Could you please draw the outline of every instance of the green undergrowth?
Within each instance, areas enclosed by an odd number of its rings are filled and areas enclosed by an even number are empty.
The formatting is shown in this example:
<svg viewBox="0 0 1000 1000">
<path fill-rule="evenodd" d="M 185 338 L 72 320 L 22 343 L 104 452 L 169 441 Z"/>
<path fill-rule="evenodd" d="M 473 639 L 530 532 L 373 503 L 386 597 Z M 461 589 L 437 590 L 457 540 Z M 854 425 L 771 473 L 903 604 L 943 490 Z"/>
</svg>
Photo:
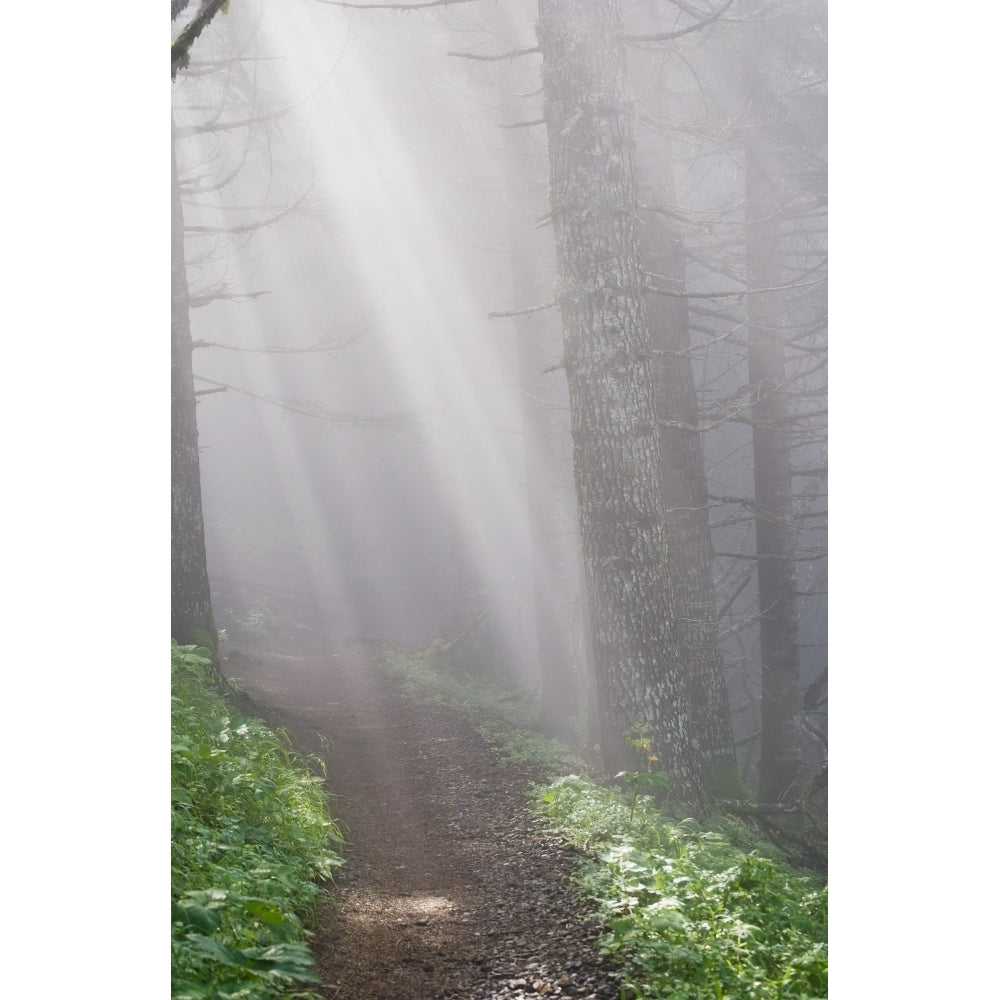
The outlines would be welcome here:
<svg viewBox="0 0 1000 1000">
<path fill-rule="evenodd" d="M 567 775 L 536 789 L 534 806 L 552 830 L 588 855 L 579 868 L 581 888 L 598 908 L 607 929 L 600 942 L 601 949 L 621 966 L 632 995 L 640 1000 L 803 1000 L 827 997 L 827 887 L 813 874 L 792 868 L 776 850 L 758 841 L 751 830 L 736 820 L 721 818 L 700 824 L 689 818 L 677 822 L 656 808 L 650 796 L 627 797 L 588 778 Z"/>
<path fill-rule="evenodd" d="M 584 764 L 568 747 L 539 735 L 537 706 L 501 685 L 437 666 L 433 660 L 404 650 L 385 649 L 380 661 L 405 694 L 417 702 L 444 705 L 464 714 L 506 765 L 537 776 L 531 805 L 549 829 L 580 851 L 579 888 L 601 915 L 607 929 L 598 946 L 621 969 L 626 985 L 622 995 L 642 1000 L 810 1000 L 827 997 L 827 888 L 814 873 L 792 867 L 777 848 L 761 840 L 748 824 L 727 816 L 709 820 L 677 819 L 658 809 L 642 774 L 620 787 L 608 787 L 580 774 Z"/>
<path fill-rule="evenodd" d="M 337 852 L 344 838 L 329 812 L 321 781 L 292 750 L 285 734 L 271 730 L 261 721 L 242 717 L 210 686 L 208 650 L 172 643 L 172 1000 L 268 1000 L 273 997 L 316 998 L 315 992 L 293 992 L 298 984 L 318 983 L 303 921 L 314 911 L 320 890 L 318 880 L 327 878 L 343 861 Z"/>
<path fill-rule="evenodd" d="M 539 731 L 539 714 L 537 702 L 530 694 L 491 680 L 437 667 L 432 659 L 404 649 L 388 647 L 381 650 L 380 663 L 406 696 L 419 703 L 440 705 L 457 711 L 469 721 L 483 740 L 506 767 L 542 780 L 571 771 L 582 771 L 586 765 L 567 745 L 543 736 Z"/>
</svg>

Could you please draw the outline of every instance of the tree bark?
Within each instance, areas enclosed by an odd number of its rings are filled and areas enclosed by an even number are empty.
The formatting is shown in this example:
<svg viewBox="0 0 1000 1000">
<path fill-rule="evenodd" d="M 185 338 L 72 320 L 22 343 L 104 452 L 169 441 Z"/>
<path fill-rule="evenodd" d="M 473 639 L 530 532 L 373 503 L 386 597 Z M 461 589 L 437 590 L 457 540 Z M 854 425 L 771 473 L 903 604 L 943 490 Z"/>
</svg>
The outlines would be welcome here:
<svg viewBox="0 0 1000 1000">
<path fill-rule="evenodd" d="M 214 621 L 207 567 L 202 506 L 196 404 L 193 376 L 188 287 L 184 251 L 184 228 L 172 121 L 171 168 L 171 484 L 172 497 L 171 552 L 172 587 L 171 594 L 171 636 L 183 645 L 194 644 L 210 649 L 217 656 L 218 636 Z"/>
<path fill-rule="evenodd" d="M 191 48 L 198 37 L 224 6 L 228 0 L 204 0 L 197 13 L 171 44 L 171 79 L 175 78 L 178 71 L 189 66 Z M 173 21 L 188 4 L 172 4 L 172 19 Z"/>
<path fill-rule="evenodd" d="M 620 8 L 616 0 L 539 0 L 538 37 L 543 56 L 543 88 L 550 163 L 550 201 L 558 274 L 557 298 L 562 318 L 584 570 L 589 600 L 600 706 L 603 759 L 608 770 L 633 770 L 639 761 L 626 739 L 641 725 L 651 734 L 658 765 L 671 776 L 673 797 L 687 802 L 702 798 L 699 767 L 692 743 L 681 662 L 671 641 L 666 568 L 666 545 L 658 471 L 659 450 L 637 219 L 637 201 L 632 159 L 632 126 L 626 86 Z"/>
<path fill-rule="evenodd" d="M 739 777 L 720 638 L 714 581 L 708 494 L 696 390 L 689 353 L 691 343 L 685 299 L 651 293 L 647 299 L 656 381 L 656 408 L 659 421 L 661 482 L 668 544 L 667 560 L 675 642 L 684 660 L 694 736 L 700 754 L 704 784 L 708 793 L 733 799 L 741 796 L 744 790 Z M 681 295 L 685 287 L 683 246 L 662 217 L 651 214 L 643 224 L 642 243 L 645 260 L 650 270 L 665 279 L 666 290 Z M 661 191 L 667 202 L 672 201 L 670 190 Z"/>
<path fill-rule="evenodd" d="M 703 438 L 699 429 L 699 402 L 692 368 L 689 311 L 686 298 L 686 252 L 675 224 L 661 212 L 645 211 L 640 232 L 641 249 L 646 270 L 658 276 L 652 284 L 670 295 L 650 293 L 646 297 L 655 379 L 655 397 L 660 439 L 660 471 L 667 536 L 667 562 L 675 641 L 685 663 L 694 737 L 698 746 L 706 791 L 715 796 L 737 798 L 746 793 L 738 769 L 719 627 Z M 666 136 L 655 133 L 637 143 L 636 156 L 641 194 L 649 206 L 676 205 L 672 144 Z M 656 115 L 668 121 L 672 103 L 668 61 L 641 50 L 633 59 L 644 103 Z M 661 33 L 662 5 L 648 1 L 636 9 L 637 32 L 646 36 Z"/>
</svg>

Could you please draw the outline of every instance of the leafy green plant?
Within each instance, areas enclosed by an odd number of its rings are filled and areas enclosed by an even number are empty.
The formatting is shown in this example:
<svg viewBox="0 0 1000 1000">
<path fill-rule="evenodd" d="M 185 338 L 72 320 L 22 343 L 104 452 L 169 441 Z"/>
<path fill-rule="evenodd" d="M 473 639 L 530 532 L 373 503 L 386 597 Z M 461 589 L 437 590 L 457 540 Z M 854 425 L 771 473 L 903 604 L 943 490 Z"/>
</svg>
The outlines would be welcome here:
<svg viewBox="0 0 1000 1000">
<path fill-rule="evenodd" d="M 691 818 L 675 821 L 654 807 L 649 798 L 633 794 L 632 801 L 583 777 L 565 776 L 536 791 L 535 806 L 553 830 L 588 853 L 591 859 L 581 868 L 580 886 L 598 907 L 609 929 L 600 942 L 603 951 L 620 963 L 633 994 L 641 1000 L 743 1000 L 798 1000 L 827 997 L 827 889 L 813 874 L 795 870 L 775 851 L 759 844 L 749 850 L 732 842 L 733 820 L 704 827 Z M 746 844 L 754 839 L 746 829 L 739 838 Z"/>
<path fill-rule="evenodd" d="M 472 721 L 478 734 L 506 767 L 541 779 L 582 767 L 582 761 L 568 747 L 543 735 L 535 730 L 493 718 L 480 712 Z"/>
<path fill-rule="evenodd" d="M 212 661 L 211 652 L 207 649 L 193 645 L 180 645 L 172 639 L 171 662 L 172 678 L 177 678 L 185 674 L 204 685 L 210 684 L 210 672 Z"/>
<path fill-rule="evenodd" d="M 211 659 L 207 650 L 172 644 L 172 982 L 174 999 L 265 1000 L 284 992 L 291 982 L 316 982 L 302 919 L 314 909 L 320 890 L 316 880 L 328 878 L 343 861 L 335 849 L 343 843 L 342 833 L 331 817 L 321 782 L 293 752 L 287 737 L 237 713 L 208 682 Z"/>
<path fill-rule="evenodd" d="M 633 727 L 633 734 L 625 740 L 635 751 L 639 758 L 639 768 L 634 771 L 621 771 L 615 776 L 615 780 L 624 779 L 632 791 L 629 812 L 629 823 L 633 822 L 635 810 L 640 794 L 653 797 L 666 791 L 671 782 L 668 774 L 664 771 L 654 769 L 653 764 L 658 763 L 659 759 L 652 751 L 652 740 L 648 724 L 642 723 Z"/>
</svg>

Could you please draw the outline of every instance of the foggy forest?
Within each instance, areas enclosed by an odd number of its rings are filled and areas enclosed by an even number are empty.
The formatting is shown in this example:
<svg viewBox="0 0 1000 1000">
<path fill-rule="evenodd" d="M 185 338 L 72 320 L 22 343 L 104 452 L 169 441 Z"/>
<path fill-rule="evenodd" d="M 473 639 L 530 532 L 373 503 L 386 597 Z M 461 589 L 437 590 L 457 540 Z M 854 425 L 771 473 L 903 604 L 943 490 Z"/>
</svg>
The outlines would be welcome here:
<svg viewBox="0 0 1000 1000">
<path fill-rule="evenodd" d="M 234 701 L 212 737 L 174 734 L 175 806 L 189 825 L 226 809 L 195 794 L 198 758 L 221 760 L 261 717 L 290 734 L 293 766 L 327 751 L 330 803 L 313 803 L 328 833 L 303 881 L 329 883 L 341 916 L 327 932 L 318 902 L 279 919 L 270 890 L 209 882 L 204 874 L 174 875 L 174 997 L 276 996 L 295 985 L 317 997 L 795 998 L 825 996 L 827 809 L 827 16 L 825 0 L 446 0 L 393 4 L 315 0 L 171 0 L 171 624 L 176 672 Z M 400 870 L 433 870 L 420 852 L 377 869 L 375 839 L 419 829 L 472 854 L 436 862 L 448 876 L 399 888 Z M 475 756 L 512 726 L 482 722 L 484 692 L 547 749 L 493 778 L 496 756 Z M 729 947 L 696 942 L 699 907 L 725 881 L 713 914 L 742 929 Z M 564 901 L 574 849 L 613 866 Z M 426 803 L 463 796 L 482 778 L 480 819 L 464 806 L 447 822 Z M 537 811 L 522 830 L 505 782 L 523 779 Z M 509 865 L 540 865 L 500 885 L 488 858 L 512 843 Z M 696 901 L 663 874 L 701 858 Z M 583 801 L 617 816 L 585 831 L 572 832 Z M 312 954 L 274 931 L 301 920 L 312 927 Z M 240 938 L 231 928 L 227 899 L 257 922 Z M 496 887 L 488 933 L 477 906 Z M 471 771 L 434 792 L 457 765 Z M 477 926 L 476 946 L 454 927 Z"/>
</svg>

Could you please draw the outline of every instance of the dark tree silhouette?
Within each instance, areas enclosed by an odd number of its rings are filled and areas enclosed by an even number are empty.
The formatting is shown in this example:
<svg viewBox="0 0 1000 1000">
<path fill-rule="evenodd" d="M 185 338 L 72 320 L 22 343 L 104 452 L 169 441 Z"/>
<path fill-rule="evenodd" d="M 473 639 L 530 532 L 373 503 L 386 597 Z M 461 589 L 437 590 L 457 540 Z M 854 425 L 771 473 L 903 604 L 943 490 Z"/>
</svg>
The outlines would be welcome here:
<svg viewBox="0 0 1000 1000">
<path fill-rule="evenodd" d="M 171 636 L 182 644 L 196 644 L 217 652 L 218 637 L 213 618 L 205 548 L 195 391 L 192 368 L 192 340 L 190 330 L 190 304 L 184 250 L 184 224 L 172 127 L 171 160 L 171 490 L 172 497 L 171 540 Z"/>
</svg>

